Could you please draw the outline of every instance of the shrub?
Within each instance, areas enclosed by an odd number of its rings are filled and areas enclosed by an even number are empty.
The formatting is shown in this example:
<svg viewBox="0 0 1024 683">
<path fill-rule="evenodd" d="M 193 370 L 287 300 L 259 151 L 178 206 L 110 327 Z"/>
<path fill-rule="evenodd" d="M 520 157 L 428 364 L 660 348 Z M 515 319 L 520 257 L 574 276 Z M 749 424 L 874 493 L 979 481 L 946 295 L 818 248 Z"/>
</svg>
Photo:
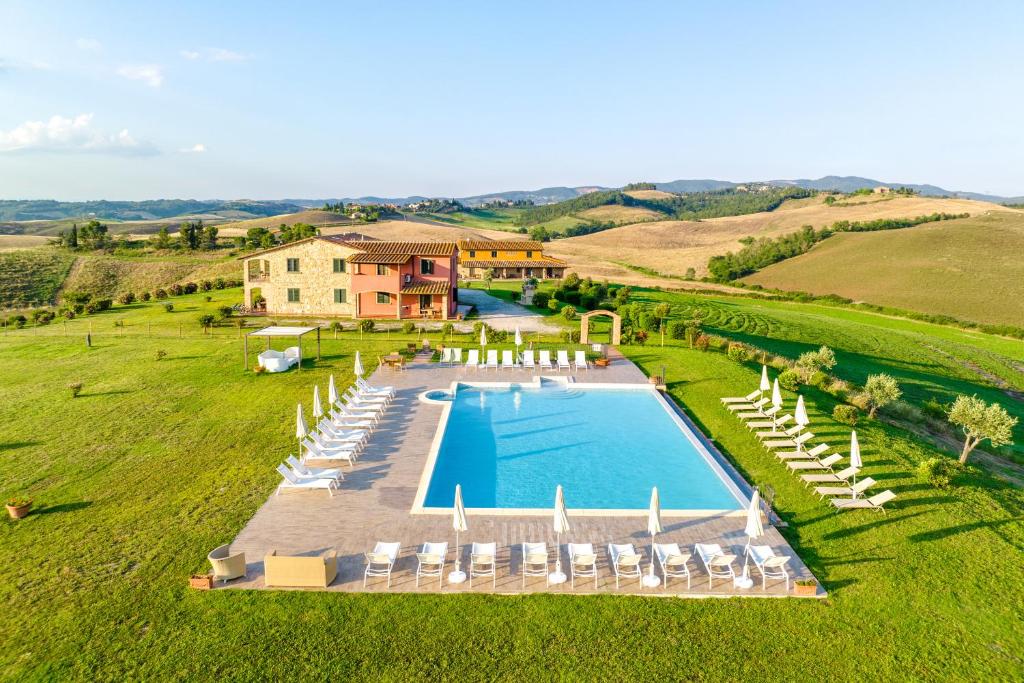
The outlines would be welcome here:
<svg viewBox="0 0 1024 683">
<path fill-rule="evenodd" d="M 416 326 L 414 322 L 410 321 L 407 321 L 402 324 L 401 329 L 404 334 L 411 334 L 416 331 Z"/>
<path fill-rule="evenodd" d="M 496 343 L 504 343 L 508 341 L 510 336 L 508 330 L 497 330 L 489 329 L 488 335 L 489 337 L 489 341 Z"/>
<path fill-rule="evenodd" d="M 344 327 L 342 323 L 338 321 L 331 322 L 330 329 L 332 332 L 337 333 L 343 331 Z"/>
<path fill-rule="evenodd" d="M 581 281 L 578 275 L 573 272 L 569 272 L 563 280 L 562 285 L 566 290 L 575 290 L 579 289 Z"/>
<path fill-rule="evenodd" d="M 888 406 L 887 413 L 898 419 L 913 423 L 922 423 L 927 419 L 923 411 L 916 406 L 905 401 L 897 400 Z"/>
<path fill-rule="evenodd" d="M 85 312 L 85 305 L 80 303 L 72 304 L 72 309 L 76 315 L 80 315 Z"/>
<path fill-rule="evenodd" d="M 184 288 L 179 284 L 176 283 L 171 285 L 168 289 L 169 294 L 172 296 L 179 296 L 183 294 Z"/>
<path fill-rule="evenodd" d="M 234 311 L 233 307 L 226 305 L 224 305 L 217 308 L 218 317 L 222 320 L 225 320 L 231 317 Z"/>
<path fill-rule="evenodd" d="M 926 459 L 920 462 L 916 469 L 918 477 L 926 481 L 937 488 L 945 489 L 951 485 L 955 476 L 961 472 L 962 468 L 958 462 L 949 458 L 939 456 Z"/>
<path fill-rule="evenodd" d="M 708 335 L 709 349 L 713 351 L 721 351 L 728 347 L 729 340 L 723 337 L 716 335 Z"/>
<path fill-rule="evenodd" d="M 826 381 L 829 377 L 825 373 L 820 371 L 816 371 L 808 378 L 807 383 L 810 386 L 817 387 L 821 387 Z"/>
<path fill-rule="evenodd" d="M 90 302 L 85 305 L 85 312 L 90 315 L 99 312 L 100 308 L 97 302 Z"/>
<path fill-rule="evenodd" d="M 856 406 L 844 404 L 835 405 L 832 416 L 836 421 L 853 427 L 857 422 L 859 415 L 859 410 Z"/>
<path fill-rule="evenodd" d="M 212 296 L 205 296 L 204 299 L 206 303 L 212 302 Z"/>
<path fill-rule="evenodd" d="M 206 329 L 210 328 L 213 324 L 216 318 L 211 314 L 201 314 L 197 319 L 200 326 Z"/>
<path fill-rule="evenodd" d="M 71 394 L 71 398 L 77 398 L 80 394 L 83 389 L 84 385 L 82 382 L 73 382 L 66 385 Z"/>
<path fill-rule="evenodd" d="M 131 292 L 127 292 L 120 295 L 117 300 L 119 304 L 126 305 L 134 303 L 135 299 L 135 294 Z"/>
<path fill-rule="evenodd" d="M 198 285 L 193 282 L 187 282 L 182 289 L 185 294 L 190 294 L 194 293 L 198 291 Z"/>
<path fill-rule="evenodd" d="M 799 373 L 792 369 L 788 369 L 779 374 L 778 379 L 781 387 L 789 391 L 793 392 L 797 391 L 800 385 L 800 377 Z"/>
<path fill-rule="evenodd" d="M 213 285 L 214 289 L 221 290 L 225 288 L 225 281 L 223 277 L 218 277 L 213 281 Z"/>
<path fill-rule="evenodd" d="M 547 306 L 550 310 L 555 311 L 559 311 L 562 304 L 557 298 L 553 297 L 548 300 Z"/>
<path fill-rule="evenodd" d="M 929 398 L 921 404 L 921 409 L 924 414 L 935 419 L 944 420 L 947 415 L 947 406 L 943 404 L 934 398 Z"/>
<path fill-rule="evenodd" d="M 520 300 L 521 296 L 521 292 L 516 291 L 512 291 L 511 293 L 510 291 L 510 297 L 513 302 L 517 302 Z"/>
<path fill-rule="evenodd" d="M 580 330 L 563 330 L 560 332 L 560 336 L 563 342 L 568 343 L 579 343 L 580 339 Z"/>
<path fill-rule="evenodd" d="M 869 400 L 869 417 L 874 418 L 877 410 L 899 399 L 902 393 L 895 378 L 886 374 L 875 374 L 868 377 L 863 391 Z M 940 420 L 945 417 L 943 409 L 942 414 L 938 416 Z"/>
<path fill-rule="evenodd" d="M 844 380 L 833 377 L 826 383 L 822 387 L 822 389 L 831 395 L 841 400 L 845 400 L 849 391 L 849 384 Z"/>
<path fill-rule="evenodd" d="M 168 302 L 164 304 L 164 308 L 166 312 L 171 312 L 175 309 L 173 304 Z"/>
<path fill-rule="evenodd" d="M 99 311 L 103 311 L 108 310 L 112 307 L 113 303 L 113 299 L 100 299 L 92 302 L 96 304 Z"/>
<path fill-rule="evenodd" d="M 371 332 L 374 330 L 375 324 L 373 320 L 369 319 L 360 320 L 357 326 L 360 332 Z"/>
<path fill-rule="evenodd" d="M 732 343 L 728 345 L 727 355 L 730 359 L 740 363 L 746 362 L 752 358 L 752 351 L 743 345 L 736 343 Z"/>
<path fill-rule="evenodd" d="M 167 353 L 163 350 L 162 349 L 156 351 L 156 360 L 159 361 L 166 357 Z"/>
<path fill-rule="evenodd" d="M 7 327 L 14 327 L 17 329 L 23 328 L 27 322 L 27 318 L 23 315 L 19 314 L 8 316 L 7 321 Z"/>
<path fill-rule="evenodd" d="M 68 308 L 63 311 L 63 314 L 66 319 L 71 320 L 75 318 L 76 314 L 73 308 Z"/>
<path fill-rule="evenodd" d="M 597 308 L 599 303 L 598 297 L 593 294 L 587 294 L 580 296 L 580 305 L 588 310 L 593 310 Z"/>
<path fill-rule="evenodd" d="M 168 292 L 162 288 L 158 288 L 153 292 L 153 297 L 158 300 L 166 299 L 168 296 Z"/>
<path fill-rule="evenodd" d="M 710 339 L 707 335 L 703 334 L 698 334 L 695 338 L 693 342 L 693 346 L 698 350 L 703 351 L 708 351 L 710 344 Z"/>
<path fill-rule="evenodd" d="M 649 336 L 647 331 L 643 330 L 637 330 L 633 335 L 633 339 L 634 343 L 638 345 L 643 346 L 647 340 Z"/>
<path fill-rule="evenodd" d="M 63 296 L 64 302 L 71 304 L 86 304 L 92 299 L 92 295 L 87 292 L 66 292 Z"/>
<path fill-rule="evenodd" d="M 454 334 L 455 327 L 453 323 L 447 322 L 442 325 L 441 330 L 442 336 L 449 337 Z"/>
<path fill-rule="evenodd" d="M 566 289 L 558 298 L 566 303 L 573 304 L 581 304 L 582 296 L 578 290 L 570 290 Z"/>
<path fill-rule="evenodd" d="M 575 308 L 571 305 L 567 305 L 562 308 L 560 312 L 562 316 L 565 320 L 570 321 L 577 319 L 577 313 Z"/>
<path fill-rule="evenodd" d="M 547 292 L 535 292 L 532 301 L 532 305 L 538 307 L 542 308 L 547 306 L 549 301 L 551 297 Z"/>
<path fill-rule="evenodd" d="M 200 284 L 200 289 L 205 292 L 213 289 L 213 283 L 209 280 L 203 280 Z"/>
<path fill-rule="evenodd" d="M 139 294 L 138 297 L 141 301 L 147 302 L 151 300 L 151 295 L 148 291 L 144 291 Z"/>
<path fill-rule="evenodd" d="M 682 320 L 673 320 L 668 323 L 666 331 L 668 336 L 672 339 L 680 340 L 685 338 L 687 326 Z"/>
</svg>

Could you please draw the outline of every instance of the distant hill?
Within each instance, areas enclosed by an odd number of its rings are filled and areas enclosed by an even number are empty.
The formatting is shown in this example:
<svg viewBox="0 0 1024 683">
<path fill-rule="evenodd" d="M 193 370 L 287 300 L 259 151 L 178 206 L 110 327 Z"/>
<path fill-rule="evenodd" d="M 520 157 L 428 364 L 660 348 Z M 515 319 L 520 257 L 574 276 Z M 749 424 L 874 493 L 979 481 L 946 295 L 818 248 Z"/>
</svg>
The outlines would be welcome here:
<svg viewBox="0 0 1024 683">
<path fill-rule="evenodd" d="M 299 206 L 288 202 L 243 200 L 215 200 L 160 199 L 140 201 L 113 201 L 105 200 L 78 202 L 65 202 L 53 200 L 0 200 L 0 221 L 24 221 L 93 218 L 105 220 L 128 221 L 139 221 L 163 219 L 178 216 L 201 214 L 217 214 L 228 219 L 289 213 L 300 210 Z"/>
</svg>

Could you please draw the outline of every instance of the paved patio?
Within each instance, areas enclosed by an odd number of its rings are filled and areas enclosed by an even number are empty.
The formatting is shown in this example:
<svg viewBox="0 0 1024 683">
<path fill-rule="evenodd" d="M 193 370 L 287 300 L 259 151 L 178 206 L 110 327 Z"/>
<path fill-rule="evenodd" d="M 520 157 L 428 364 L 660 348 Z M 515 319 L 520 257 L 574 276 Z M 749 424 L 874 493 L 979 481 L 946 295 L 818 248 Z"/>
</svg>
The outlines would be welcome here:
<svg viewBox="0 0 1024 683">
<path fill-rule="evenodd" d="M 369 382 L 396 386 L 397 395 L 354 468 L 346 469 L 340 491 L 330 498 L 325 491 L 286 492 L 270 497 L 231 544 L 232 551 L 245 551 L 248 564 L 248 577 L 229 583 L 230 588 L 264 588 L 262 558 L 272 549 L 283 555 L 317 555 L 332 549 L 338 554 L 338 576 L 326 591 L 387 591 L 384 579 L 372 579 L 363 589 L 364 554 L 378 541 L 401 541 L 402 549 L 392 575 L 390 591 L 520 593 L 524 592 L 591 593 L 697 596 L 786 596 L 785 581 L 769 579 L 763 590 L 759 573 L 751 571 L 756 583 L 750 590 L 736 590 L 728 580 L 716 580 L 711 587 L 696 555 L 691 561 L 692 586 L 687 590 L 686 579 L 672 579 L 668 587 L 641 588 L 634 579 L 617 589 L 607 555 L 607 543 L 633 543 L 643 558 L 644 572 L 648 570 L 651 549 L 645 516 L 575 516 L 568 510 L 572 531 L 561 538 L 561 559 L 567 569 L 566 542 L 591 542 L 598 554 L 599 576 L 596 588 L 592 579 L 577 584 L 547 587 L 542 576 L 522 582 L 520 543 L 546 541 L 553 569 L 556 540 L 550 516 L 469 514 L 469 531 L 461 535 L 459 553 L 464 569 L 469 561 L 469 546 L 473 541 L 498 543 L 498 577 L 495 585 L 488 579 L 440 588 L 436 579 L 415 585 L 416 553 L 424 541 L 449 541 L 447 573 L 452 567 L 455 549 L 450 515 L 410 514 L 442 407 L 417 400 L 421 391 L 447 387 L 453 380 L 530 381 L 533 373 L 523 370 L 476 371 L 441 367 L 420 358 L 404 371 L 376 371 Z M 737 569 L 743 566 L 744 516 L 707 517 L 664 517 L 659 542 L 674 542 L 691 551 L 695 542 L 718 543 L 738 556 Z M 648 380 L 636 366 L 614 351 L 611 367 L 574 374 L 576 382 L 644 383 Z M 765 536 L 757 543 L 771 546 L 777 554 L 792 556 L 789 568 L 794 579 L 812 576 L 775 528 L 765 525 Z"/>
</svg>

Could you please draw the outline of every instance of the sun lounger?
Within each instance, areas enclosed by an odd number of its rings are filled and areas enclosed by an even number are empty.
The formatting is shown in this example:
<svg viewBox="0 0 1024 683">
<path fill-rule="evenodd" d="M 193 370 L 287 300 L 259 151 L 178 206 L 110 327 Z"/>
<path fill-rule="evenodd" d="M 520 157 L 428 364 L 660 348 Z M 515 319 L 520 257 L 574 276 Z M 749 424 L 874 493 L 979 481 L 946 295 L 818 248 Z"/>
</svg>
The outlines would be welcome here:
<svg viewBox="0 0 1024 683">
<path fill-rule="evenodd" d="M 577 372 L 582 368 L 584 370 L 589 370 L 589 366 L 586 357 L 586 353 L 581 350 L 576 350 L 574 356 L 574 362 L 575 368 Z"/>
<path fill-rule="evenodd" d="M 744 397 L 725 397 L 720 399 L 723 404 L 748 404 L 758 399 L 762 394 L 761 390 L 756 390 Z"/>
<path fill-rule="evenodd" d="M 813 483 L 841 483 L 846 482 L 858 472 L 858 468 L 851 466 L 837 473 L 832 472 L 816 474 L 807 474 L 800 476 L 806 486 Z"/>
<path fill-rule="evenodd" d="M 791 560 L 789 556 L 776 555 L 770 546 L 763 545 L 755 546 L 748 545 L 746 549 L 747 554 L 762 576 L 762 589 L 766 591 L 766 578 L 781 578 L 785 580 L 787 594 L 789 590 L 789 575 L 785 565 Z"/>
<path fill-rule="evenodd" d="M 498 359 L 498 351 L 495 349 L 488 349 L 486 352 L 486 361 L 483 365 L 484 369 L 492 368 L 497 370 L 499 366 Z"/>
<path fill-rule="evenodd" d="M 315 467 L 311 468 L 306 466 L 293 455 L 290 454 L 285 460 L 300 479 L 317 479 L 322 478 L 340 481 L 344 479 L 342 471 L 338 468 L 319 468 Z"/>
<path fill-rule="evenodd" d="M 557 350 L 557 362 L 558 370 L 561 371 L 562 369 L 571 370 L 571 365 L 568 358 L 568 350 Z"/>
<path fill-rule="evenodd" d="M 844 457 L 836 452 L 820 460 L 796 460 L 787 462 L 787 467 L 794 472 L 800 471 L 821 470 L 825 470 L 832 471 L 832 467 L 840 461 Z"/>
<path fill-rule="evenodd" d="M 522 542 L 522 554 L 523 558 L 522 567 L 522 582 L 523 588 L 525 588 L 526 578 L 542 576 L 545 578 L 545 584 L 548 585 L 548 551 L 545 542 Z"/>
<path fill-rule="evenodd" d="M 885 513 L 884 505 L 896 497 L 896 494 L 889 489 L 869 498 L 834 498 L 830 499 L 831 504 L 838 509 L 850 509 L 859 508 L 880 510 Z"/>
<path fill-rule="evenodd" d="M 761 408 L 757 410 L 748 412 L 741 412 L 737 414 L 738 418 L 745 421 L 761 419 L 762 418 L 771 418 L 781 409 L 778 407 L 772 406 L 768 408 Z"/>
<path fill-rule="evenodd" d="M 640 568 L 640 563 L 641 557 L 636 553 L 632 544 L 608 544 L 608 550 L 616 581 L 616 587 L 618 590 L 621 578 L 638 578 L 638 586 L 642 585 L 642 572 Z"/>
<path fill-rule="evenodd" d="M 364 574 L 363 588 L 365 588 L 368 577 L 387 577 L 387 587 L 390 588 L 390 577 L 393 566 L 398 556 L 401 546 L 400 542 L 377 542 L 372 552 L 366 553 L 367 565 Z"/>
<path fill-rule="evenodd" d="M 501 369 L 514 369 L 515 367 L 514 356 L 513 351 L 509 350 L 503 350 L 501 354 Z"/>
<path fill-rule="evenodd" d="M 367 440 L 369 435 L 369 431 L 361 429 L 348 429 L 344 426 L 340 426 L 336 425 L 329 420 L 325 418 L 317 425 L 322 437 L 321 441 L 327 445 L 335 444 L 340 445 L 353 444 L 361 448 Z"/>
<path fill-rule="evenodd" d="M 851 486 L 821 486 L 815 487 L 815 493 L 821 498 L 828 496 L 845 496 L 854 497 L 865 492 L 869 488 L 877 482 L 872 477 L 865 477 Z"/>
<path fill-rule="evenodd" d="M 798 435 L 801 430 L 800 425 L 795 425 L 784 430 L 779 430 L 779 428 L 793 419 L 792 414 L 788 414 L 774 421 L 774 424 L 768 423 L 748 422 L 747 426 L 752 429 L 757 428 L 753 425 L 763 425 L 767 427 L 767 431 L 756 431 L 755 436 L 760 439 L 781 438 L 790 437 Z"/>
<path fill-rule="evenodd" d="M 333 490 L 337 488 L 337 482 L 333 479 L 300 479 L 290 470 L 282 464 L 277 466 L 277 471 L 282 475 L 283 479 L 277 490 L 277 494 L 286 489 L 315 490 L 327 490 L 330 496 L 333 497 Z"/>
<path fill-rule="evenodd" d="M 797 460 L 815 459 L 822 455 L 829 448 L 828 444 L 821 443 L 806 451 L 778 451 L 774 454 L 780 461 Z"/>
<path fill-rule="evenodd" d="M 393 386 L 375 386 L 368 384 L 364 379 L 356 377 L 356 385 L 362 393 L 373 395 L 380 395 L 394 397 L 395 394 L 395 390 Z"/>
<path fill-rule="evenodd" d="M 522 364 L 524 368 L 532 370 L 535 369 L 534 354 L 533 350 L 525 350 L 522 355 Z"/>
<path fill-rule="evenodd" d="M 713 544 L 696 543 L 694 547 L 695 552 L 701 560 L 708 575 L 710 589 L 715 578 L 734 579 L 735 573 L 732 562 L 737 558 L 732 554 L 725 554 L 719 544 Z"/>
<path fill-rule="evenodd" d="M 365 405 L 354 404 L 348 401 L 338 406 L 338 410 L 348 417 L 358 418 L 364 420 L 370 420 L 375 423 L 379 422 L 380 416 L 382 412 L 382 406 L 373 407 Z"/>
<path fill-rule="evenodd" d="M 730 404 L 726 405 L 727 409 L 733 412 L 754 411 L 758 410 L 765 406 L 770 404 L 770 399 L 766 398 L 762 398 L 757 401 L 743 404 Z"/>
<path fill-rule="evenodd" d="M 547 369 L 554 370 L 554 367 L 552 363 L 549 350 L 539 350 L 539 366 L 543 369 Z"/>
<path fill-rule="evenodd" d="M 802 445 L 815 436 L 810 432 L 805 432 L 791 439 L 773 439 L 764 441 L 763 444 L 767 449 L 774 449 L 792 447 L 799 450 Z"/>
<path fill-rule="evenodd" d="M 596 556 L 592 544 L 588 543 L 568 543 L 567 547 L 570 563 L 570 568 L 571 588 L 574 588 L 574 584 L 575 578 L 594 578 L 594 588 L 597 589 L 597 565 Z"/>
<path fill-rule="evenodd" d="M 355 450 L 350 448 L 326 449 L 322 448 L 318 444 L 307 438 L 301 444 L 306 450 L 303 458 L 303 462 L 310 461 L 347 462 L 350 466 L 354 466 L 356 455 Z"/>
<path fill-rule="evenodd" d="M 480 367 L 479 354 L 479 349 L 469 349 L 467 353 L 467 360 L 465 364 L 466 369 L 470 369 L 476 370 Z"/>
<path fill-rule="evenodd" d="M 430 578 L 437 577 L 439 581 L 439 589 L 443 586 L 442 579 L 448 544 L 447 542 L 431 543 L 433 542 L 425 542 L 422 547 L 421 552 L 417 554 L 418 565 L 416 575 L 416 586 L 419 587 L 420 577 L 426 577 Z"/>
<path fill-rule="evenodd" d="M 346 392 L 343 398 L 353 404 L 370 408 L 383 409 L 390 401 L 390 397 L 368 394 L 364 394 L 354 387 L 350 387 Z"/>
<path fill-rule="evenodd" d="M 675 542 L 666 544 L 654 544 L 655 554 L 663 574 L 665 587 L 667 590 L 670 577 L 685 577 L 687 581 L 687 590 L 690 590 L 691 578 L 688 563 L 693 554 L 687 552 L 683 552 Z"/>
<path fill-rule="evenodd" d="M 469 577 L 470 587 L 472 587 L 472 580 L 474 576 L 479 577 L 485 577 L 490 576 L 492 579 L 492 588 L 496 587 L 496 543 L 492 542 L 488 543 L 480 543 L 474 542 L 471 548 L 471 552 Z"/>
<path fill-rule="evenodd" d="M 453 349 L 450 347 L 446 347 L 441 350 L 440 363 L 445 366 L 451 366 L 453 357 Z"/>
<path fill-rule="evenodd" d="M 313 441 L 323 452 L 335 452 L 348 451 L 354 454 L 358 453 L 362 445 L 360 441 L 354 440 L 348 441 L 340 439 L 334 439 L 327 435 L 314 432 L 310 432 L 306 437 Z"/>
</svg>

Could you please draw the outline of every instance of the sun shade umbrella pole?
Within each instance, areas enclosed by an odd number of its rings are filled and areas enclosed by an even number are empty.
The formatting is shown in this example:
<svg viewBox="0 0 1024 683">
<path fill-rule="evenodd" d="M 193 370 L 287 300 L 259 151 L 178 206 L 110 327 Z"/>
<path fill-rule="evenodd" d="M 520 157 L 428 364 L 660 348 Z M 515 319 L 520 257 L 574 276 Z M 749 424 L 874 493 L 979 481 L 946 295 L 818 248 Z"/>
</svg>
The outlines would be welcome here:
<svg viewBox="0 0 1024 683">
<path fill-rule="evenodd" d="M 301 448 L 302 440 L 307 435 L 308 429 L 303 414 L 303 409 L 300 402 L 297 407 L 296 433 L 296 437 L 299 443 L 300 454 L 301 456 Z"/>
<path fill-rule="evenodd" d="M 778 419 L 783 402 L 780 385 L 776 377 L 772 386 L 772 406 L 778 409 L 773 417 L 773 425 L 772 429 L 773 433 L 778 433 Z"/>
<path fill-rule="evenodd" d="M 328 395 L 328 404 L 333 408 L 339 403 L 339 397 L 333 375 L 332 373 L 329 378 Z"/>
<path fill-rule="evenodd" d="M 459 533 L 469 530 L 462 498 L 461 485 L 457 484 L 455 489 L 453 509 L 453 527 L 456 532 L 455 559 L 455 569 L 449 573 L 448 580 L 450 584 L 459 584 L 465 582 L 466 578 L 466 574 L 460 568 L 461 555 L 459 541 Z"/>
<path fill-rule="evenodd" d="M 361 360 L 360 352 L 357 350 L 355 354 L 354 367 L 354 372 L 357 379 L 361 378 L 364 373 L 363 366 Z"/>
<path fill-rule="evenodd" d="M 319 390 L 318 385 L 314 385 L 313 396 L 313 408 L 312 413 L 316 427 L 315 427 L 319 432 L 319 423 L 324 414 L 323 408 L 320 399 Z"/>
<path fill-rule="evenodd" d="M 803 430 L 810 422 L 804 401 L 803 396 L 799 394 L 795 412 L 795 421 L 801 428 L 801 434 Z"/>
<path fill-rule="evenodd" d="M 480 347 L 485 348 L 487 344 L 486 326 L 482 325 L 481 329 L 480 340 Z"/>
<path fill-rule="evenodd" d="M 562 533 L 569 533 L 570 527 L 565 506 L 562 485 L 557 485 L 553 515 L 553 527 L 556 534 L 556 562 L 555 571 L 549 574 L 548 578 L 550 585 L 558 585 L 564 583 L 568 578 L 561 568 L 560 537 Z"/>
<path fill-rule="evenodd" d="M 519 358 L 519 350 L 522 343 L 522 338 L 520 330 L 518 324 L 515 328 L 515 335 L 514 339 L 516 348 L 516 357 L 517 363 Z"/>
<path fill-rule="evenodd" d="M 748 538 L 747 544 L 744 549 L 744 564 L 742 576 L 734 580 L 734 586 L 746 589 L 753 585 L 753 580 L 750 578 L 748 564 L 750 542 L 762 536 L 764 532 L 760 516 L 760 495 L 759 490 L 755 489 L 751 498 L 750 505 L 748 509 L 746 526 L 744 531 Z"/>
<path fill-rule="evenodd" d="M 652 490 L 649 509 L 648 520 L 648 531 L 651 536 L 651 557 L 649 573 L 642 580 L 644 586 L 650 588 L 657 588 L 660 584 L 660 578 L 655 573 L 655 534 L 662 532 L 662 527 L 660 517 L 661 512 L 660 505 L 660 497 L 656 485 Z"/>
<path fill-rule="evenodd" d="M 759 390 L 762 396 L 767 391 L 771 390 L 772 386 L 769 381 L 767 367 L 763 364 Z"/>
<path fill-rule="evenodd" d="M 850 457 L 850 465 L 855 469 L 853 473 L 853 483 L 855 486 L 857 473 L 862 466 L 862 461 L 858 438 L 855 430 L 851 432 Z M 853 490 L 853 498 L 857 498 L 857 491 Z"/>
</svg>

